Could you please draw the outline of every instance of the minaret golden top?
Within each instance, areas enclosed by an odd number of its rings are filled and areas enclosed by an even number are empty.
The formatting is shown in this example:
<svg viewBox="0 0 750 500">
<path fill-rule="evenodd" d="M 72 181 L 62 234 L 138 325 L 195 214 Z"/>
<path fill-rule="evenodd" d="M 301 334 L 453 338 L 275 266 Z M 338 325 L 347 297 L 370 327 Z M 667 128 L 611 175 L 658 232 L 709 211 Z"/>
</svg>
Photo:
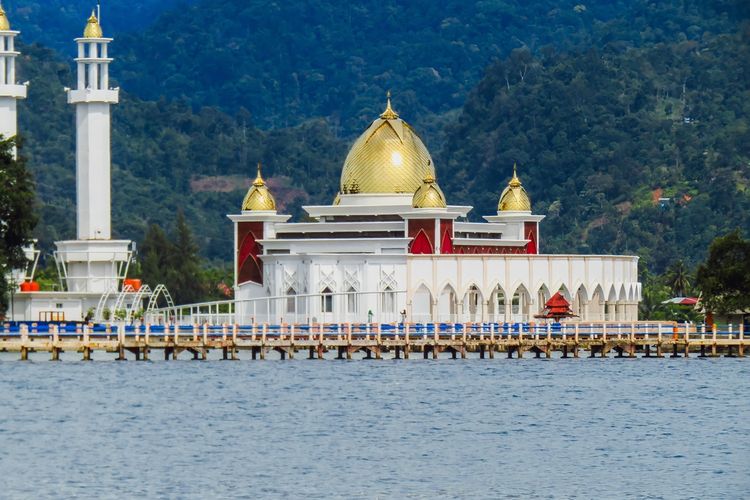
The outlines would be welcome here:
<svg viewBox="0 0 750 500">
<path fill-rule="evenodd" d="M 90 38 L 94 39 L 103 38 L 103 32 L 101 26 L 97 17 L 95 11 L 92 10 L 91 16 L 89 18 L 86 25 L 83 36 L 85 38 Z"/>
<path fill-rule="evenodd" d="M 388 120 L 394 120 L 399 118 L 399 115 L 392 109 L 391 102 L 391 93 L 389 90 L 387 93 L 387 106 L 384 112 L 380 116 L 381 119 Z"/>
<path fill-rule="evenodd" d="M 11 29 L 10 24 L 1 2 L 0 3 L 0 31 L 8 31 Z"/>
</svg>

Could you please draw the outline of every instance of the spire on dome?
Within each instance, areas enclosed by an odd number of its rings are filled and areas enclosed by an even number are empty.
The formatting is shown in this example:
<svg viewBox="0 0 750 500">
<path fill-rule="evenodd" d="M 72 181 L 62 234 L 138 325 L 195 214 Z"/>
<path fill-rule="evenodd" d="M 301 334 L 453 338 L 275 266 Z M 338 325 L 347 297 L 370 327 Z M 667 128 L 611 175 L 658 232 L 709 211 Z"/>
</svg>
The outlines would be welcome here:
<svg viewBox="0 0 750 500">
<path fill-rule="evenodd" d="M 11 29 L 8 17 L 7 17 L 6 13 L 3 8 L 2 3 L 1 1 L 0 3 L 0 31 L 8 31 Z"/>
<path fill-rule="evenodd" d="M 388 120 L 395 120 L 399 118 L 399 115 L 392 109 L 391 102 L 391 93 L 389 90 L 387 93 L 387 105 L 385 110 L 380 116 L 381 119 Z"/>
<path fill-rule="evenodd" d="M 259 162 L 257 165 L 257 173 L 256 178 L 252 186 L 259 187 L 265 186 L 265 182 L 262 177 L 262 164 Z"/>
<path fill-rule="evenodd" d="M 520 187 L 522 184 L 520 180 L 517 175 L 517 165 L 514 161 L 513 172 L 513 176 L 509 184 L 512 187 Z"/>
<path fill-rule="evenodd" d="M 85 38 L 90 38 L 94 39 L 103 38 L 103 31 L 100 24 L 96 14 L 95 10 L 92 10 L 91 16 L 89 18 L 86 25 L 83 36 Z"/>
</svg>

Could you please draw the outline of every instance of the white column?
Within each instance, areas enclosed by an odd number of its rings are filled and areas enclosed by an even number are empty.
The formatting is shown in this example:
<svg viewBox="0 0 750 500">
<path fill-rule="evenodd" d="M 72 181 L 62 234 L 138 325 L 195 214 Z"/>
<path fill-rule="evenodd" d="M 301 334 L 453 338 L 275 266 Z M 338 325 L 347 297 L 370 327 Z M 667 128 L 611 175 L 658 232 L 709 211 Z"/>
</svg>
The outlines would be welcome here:
<svg viewBox="0 0 750 500">
<path fill-rule="evenodd" d="M 92 102 L 78 104 L 76 109 L 77 119 L 77 146 L 76 150 L 77 176 L 77 237 L 82 240 L 97 239 L 109 239 L 111 235 L 110 222 L 111 190 L 110 167 L 110 111 L 109 104 Z"/>
<path fill-rule="evenodd" d="M 88 66 L 88 84 L 87 88 L 94 90 L 98 90 L 98 65 L 91 63 L 86 66 Z"/>
<path fill-rule="evenodd" d="M 509 323 L 513 321 L 512 314 L 512 296 L 509 301 L 507 296 L 505 297 L 504 312 L 504 318 L 503 322 L 505 323 Z"/>
</svg>

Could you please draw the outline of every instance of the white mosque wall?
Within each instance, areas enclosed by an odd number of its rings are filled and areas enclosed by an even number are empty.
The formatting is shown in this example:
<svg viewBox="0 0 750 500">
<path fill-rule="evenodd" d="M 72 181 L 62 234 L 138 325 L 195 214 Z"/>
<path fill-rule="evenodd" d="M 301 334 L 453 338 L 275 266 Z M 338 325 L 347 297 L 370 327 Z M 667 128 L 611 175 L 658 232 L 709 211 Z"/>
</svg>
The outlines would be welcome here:
<svg viewBox="0 0 750 500">
<path fill-rule="evenodd" d="M 414 321 L 533 321 L 551 295 L 560 291 L 572 305 L 581 320 L 600 321 L 631 321 L 637 319 L 637 307 L 641 292 L 637 271 L 638 258 L 626 256 L 507 255 L 447 256 L 408 256 L 408 282 L 407 286 L 408 316 Z"/>
<path fill-rule="evenodd" d="M 343 323 L 350 322 L 368 322 L 371 312 L 373 321 L 393 322 L 402 320 L 401 312 L 406 310 L 406 259 L 404 255 L 326 255 L 264 256 L 264 286 L 252 283 L 240 284 L 237 291 L 239 322 Z"/>
<path fill-rule="evenodd" d="M 264 286 L 248 283 L 240 285 L 237 292 L 239 321 L 265 323 L 339 323 L 368 321 L 372 312 L 372 321 L 391 322 L 404 320 L 414 322 L 532 322 L 552 294 L 561 291 L 581 321 L 637 321 L 637 308 L 641 293 L 637 272 L 638 257 L 624 256 L 480 255 L 330 255 L 304 255 L 264 256 Z"/>
</svg>

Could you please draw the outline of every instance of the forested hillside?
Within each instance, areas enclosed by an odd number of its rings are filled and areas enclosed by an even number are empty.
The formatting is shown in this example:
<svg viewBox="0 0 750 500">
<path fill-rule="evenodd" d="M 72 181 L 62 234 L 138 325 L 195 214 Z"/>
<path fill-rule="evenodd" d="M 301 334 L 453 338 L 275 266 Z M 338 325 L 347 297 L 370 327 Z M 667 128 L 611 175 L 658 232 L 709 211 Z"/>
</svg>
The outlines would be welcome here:
<svg viewBox="0 0 750 500">
<path fill-rule="evenodd" d="M 81 35 L 87 19 L 92 9 L 96 7 L 97 0 L 6 0 L 2 2 L 14 29 L 21 30 L 24 40 L 43 44 L 67 54 L 75 54 L 75 45 L 72 40 Z M 115 35 L 123 33 L 140 31 L 152 25 L 162 13 L 179 6 L 188 6 L 197 0 L 141 0 L 124 2 L 120 1 L 102 0 L 102 18 L 107 35 Z"/>
<path fill-rule="evenodd" d="M 140 9 L 154 17 L 144 32 L 118 38 L 111 49 L 117 63 L 111 73 L 123 88 L 122 103 L 113 110 L 113 227 L 116 235 L 140 241 L 150 221 L 167 227 L 182 208 L 204 256 L 225 261 L 231 257 L 231 225 L 223 216 L 237 210 L 259 160 L 283 210 L 299 218 L 301 203 L 330 203 L 337 189 L 340 171 L 351 137 L 381 112 L 385 90 L 394 89 L 396 109 L 426 138 L 449 202 L 474 204 L 474 218 L 491 213 L 516 161 L 537 212 L 548 216 L 542 227 L 546 252 L 626 252 L 640 254 L 651 268 L 659 271 L 681 255 L 693 262 L 703 257 L 711 237 L 729 228 L 749 226 L 748 173 L 749 151 L 748 3 L 739 0 L 601 1 L 583 3 L 546 0 L 532 2 L 498 1 L 432 3 L 360 0 L 346 4 L 319 1 L 275 3 L 264 0 L 204 1 L 156 15 L 162 8 L 154 2 L 139 2 L 127 13 L 123 4 L 104 6 L 122 27 Z M 36 232 L 44 249 L 75 234 L 74 114 L 61 89 L 73 83 L 69 57 L 37 45 L 25 45 L 19 67 L 20 78 L 31 80 L 29 97 L 18 109 L 23 150 L 36 177 L 41 220 Z M 39 17 L 42 3 L 29 1 L 30 15 L 11 20 L 27 43 L 40 33 L 62 39 L 64 51 L 83 25 L 68 3 L 59 1 L 60 19 Z M 11 5 L 20 16 L 23 1 Z"/>
<path fill-rule="evenodd" d="M 691 264 L 704 256 L 707 246 L 716 235 L 738 227 L 750 231 L 750 27 L 735 35 L 704 35 L 700 40 L 658 45 L 643 49 L 621 50 L 612 47 L 575 54 L 548 53 L 537 58 L 522 50 L 492 66 L 468 100 L 459 121 L 450 129 L 439 172 L 451 202 L 475 202 L 479 216 L 496 211 L 497 194 L 510 176 L 513 163 L 518 161 L 520 175 L 531 195 L 535 211 L 548 216 L 543 224 L 547 252 L 622 252 L 638 254 L 656 269 L 662 270 L 668 263 L 684 256 Z"/>
<path fill-rule="evenodd" d="M 184 209 L 204 255 L 228 260 L 231 256 L 231 224 L 224 215 L 237 211 L 255 173 L 255 164 L 262 160 L 283 208 L 298 215 L 301 202 L 310 200 L 331 202 L 336 192 L 341 159 L 346 153 L 345 145 L 333 137 L 323 121 L 310 121 L 296 128 L 264 132 L 244 123 L 242 115 L 233 118 L 215 109 L 206 108 L 193 112 L 190 106 L 163 101 L 145 102 L 125 93 L 113 111 L 113 201 L 113 229 L 116 235 L 140 241 L 149 222 L 165 225 L 173 221 L 178 208 Z M 69 66 L 50 50 L 36 46 L 20 47 L 24 54 L 20 67 L 21 77 L 30 80 L 29 98 L 19 106 L 19 124 L 24 146 L 22 150 L 36 179 L 41 219 L 36 233 L 45 248 L 49 248 L 54 240 L 75 237 L 75 132 L 73 107 L 67 104 L 63 87 L 74 81 Z"/>
<path fill-rule="evenodd" d="M 348 137 L 358 132 L 381 108 L 386 90 L 393 89 L 402 112 L 435 143 L 437 134 L 435 116 L 460 107 L 491 61 L 508 55 L 512 49 L 527 47 L 534 53 L 548 44 L 566 51 L 610 44 L 637 46 L 668 41 L 699 40 L 704 33 L 722 31 L 749 10 L 744 0 L 676 0 L 655 2 L 651 0 L 584 1 L 580 0 L 448 0 L 441 2 L 426 0 L 355 0 L 348 2 L 329 0 L 278 2 L 274 0 L 205 0 L 192 7 L 167 13 L 146 31 L 119 39 L 115 72 L 126 89 L 144 98 L 182 98 L 197 105 L 213 105 L 232 112 L 241 107 L 249 110 L 255 123 L 263 127 L 286 127 L 310 117 L 327 117 L 339 134 Z"/>
</svg>

